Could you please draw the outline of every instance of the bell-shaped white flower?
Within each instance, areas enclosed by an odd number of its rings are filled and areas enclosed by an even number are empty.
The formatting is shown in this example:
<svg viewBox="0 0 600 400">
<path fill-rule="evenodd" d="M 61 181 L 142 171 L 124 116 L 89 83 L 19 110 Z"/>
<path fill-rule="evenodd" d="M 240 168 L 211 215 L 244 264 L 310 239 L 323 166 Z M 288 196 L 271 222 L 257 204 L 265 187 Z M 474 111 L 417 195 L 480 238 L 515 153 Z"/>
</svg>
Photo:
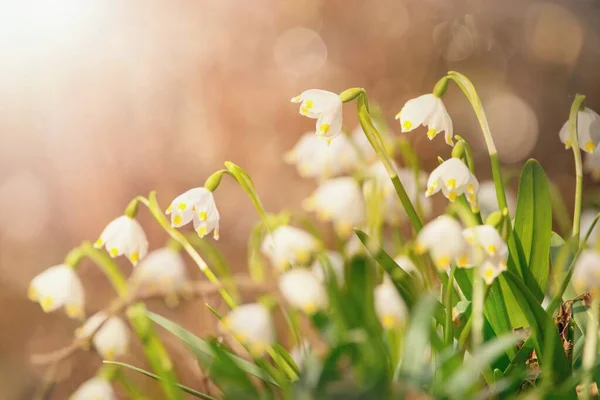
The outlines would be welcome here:
<svg viewBox="0 0 600 400">
<path fill-rule="evenodd" d="M 596 250 L 587 249 L 582 251 L 576 263 L 574 272 L 573 273 L 572 282 L 577 293 L 589 292 L 594 296 L 600 295 L 600 252 Z"/>
<path fill-rule="evenodd" d="M 300 114 L 313 119 L 317 119 L 316 126 L 316 135 L 325 139 L 329 142 L 340 134 L 342 129 L 342 102 L 338 94 L 324 90 L 314 89 L 310 89 L 303 92 L 290 100 L 294 103 L 301 103 L 300 108 Z"/>
<path fill-rule="evenodd" d="M 403 326 L 406 322 L 408 314 L 407 306 L 395 287 L 390 281 L 385 281 L 374 289 L 374 307 L 378 318 L 384 329 L 391 329 Z"/>
<path fill-rule="evenodd" d="M 284 158 L 287 163 L 295 164 L 300 175 L 305 178 L 312 178 L 325 179 L 350 172 L 357 167 L 359 160 L 357 151 L 348 137 L 342 134 L 328 146 L 319 138 L 310 132 L 303 135 L 291 151 L 287 152 Z"/>
<path fill-rule="evenodd" d="M 97 352 L 105 359 L 111 360 L 123 356 L 127 351 L 129 344 L 130 337 L 129 330 L 126 323 L 120 318 L 115 316 L 109 316 L 102 311 L 95 314 L 88 319 L 82 327 L 76 330 L 75 335 L 78 338 L 87 338 L 96 331 L 92 338 L 92 342 Z"/>
<path fill-rule="evenodd" d="M 427 182 L 426 196 L 431 196 L 441 190 L 446 198 L 452 202 L 456 200 L 458 196 L 465 194 L 468 202 L 474 210 L 478 210 L 477 194 L 479 190 L 479 184 L 476 178 L 462 161 L 456 158 L 450 158 L 438 166 L 430 175 Z"/>
<path fill-rule="evenodd" d="M 297 268 L 286 272 L 279 278 L 279 288 L 281 293 L 288 303 L 294 307 L 302 310 L 308 314 L 312 314 L 327 307 L 328 303 L 328 299 L 326 291 L 322 283 L 309 269 Z"/>
<path fill-rule="evenodd" d="M 394 260 L 402 270 L 409 274 L 416 276 L 422 280 L 423 278 L 422 274 L 409 257 L 404 255 L 400 255 L 396 257 L 395 256 Z"/>
<path fill-rule="evenodd" d="M 378 160 L 378 156 L 366 136 L 361 125 L 357 125 L 352 132 L 351 137 L 354 147 L 358 150 L 361 160 L 367 163 L 371 163 Z M 375 127 L 380 135 L 386 149 L 390 148 L 393 144 L 393 139 L 387 131 L 386 127 L 377 121 L 373 121 Z"/>
<path fill-rule="evenodd" d="M 462 234 L 462 229 L 460 224 L 454 219 L 445 215 L 443 215 L 427 223 L 418 234 L 415 247 L 416 253 L 423 253 L 428 250 L 432 257 L 434 263 L 439 270 L 447 269 L 454 259 L 464 254 L 466 247 L 466 242 Z"/>
<path fill-rule="evenodd" d="M 453 128 L 452 121 L 443 103 L 442 99 L 432 94 L 426 94 L 407 101 L 403 108 L 396 116 L 400 121 L 402 132 L 409 132 L 421 125 L 428 127 L 427 135 L 430 140 L 434 138 L 437 134 L 443 131 L 445 132 L 445 140 L 448 145 L 453 146 Z"/>
<path fill-rule="evenodd" d="M 79 387 L 69 398 L 69 400 L 116 400 L 117 398 L 110 382 L 102 377 L 95 377 L 88 380 L 81 385 Z"/>
<path fill-rule="evenodd" d="M 600 181 L 600 151 L 593 151 L 595 152 L 586 154 L 584 163 L 583 167 L 586 172 L 590 173 L 593 180 L 596 181 Z"/>
<path fill-rule="evenodd" d="M 143 229 L 137 220 L 128 216 L 123 215 L 110 222 L 102 232 L 99 239 L 95 242 L 94 247 L 102 249 L 103 245 L 113 258 L 124 254 L 131 262 L 134 266 L 138 263 L 140 259 L 144 258 L 148 250 L 148 242 Z"/>
<path fill-rule="evenodd" d="M 45 312 L 51 312 L 63 307 L 70 318 L 80 318 L 84 316 L 84 311 L 85 295 L 82 283 L 74 270 L 69 266 L 62 264 L 48 268 L 38 275 L 32 280 L 28 289 L 28 297 L 33 301 L 38 302 Z"/>
<path fill-rule="evenodd" d="M 580 226 L 580 230 L 582 237 L 587 234 L 592 225 L 594 220 L 600 212 L 600 211 L 593 209 L 588 209 L 583 211 L 581 215 Z M 600 220 L 595 226 L 590 235 L 586 244 L 590 247 L 594 247 L 598 240 L 598 234 L 600 227 Z"/>
<path fill-rule="evenodd" d="M 201 238 L 213 231 L 213 236 L 217 241 L 219 237 L 219 214 L 212 191 L 202 187 L 191 189 L 180 195 L 175 198 L 165 212 L 171 215 L 171 223 L 172 227 L 180 227 L 193 221 L 194 229 Z"/>
<path fill-rule="evenodd" d="M 457 260 L 457 266 L 462 268 L 475 266 L 479 266 L 479 271 L 487 284 L 491 284 L 499 274 L 507 269 L 508 247 L 506 243 L 495 228 L 489 225 L 478 225 L 478 226 L 467 228 L 463 231 L 463 236 L 468 244 L 468 248 Z"/>
<path fill-rule="evenodd" d="M 338 284 L 341 285 L 344 283 L 344 257 L 340 253 L 332 251 L 326 251 L 326 256 L 330 265 L 324 265 L 321 259 L 316 259 L 314 263 L 312 264 L 311 269 L 314 274 L 321 282 L 325 282 L 326 278 L 329 277 L 329 271 L 328 266 L 330 266 Z"/>
<path fill-rule="evenodd" d="M 261 252 L 270 259 L 274 266 L 282 270 L 291 265 L 306 265 L 312 260 L 313 256 L 318 250 L 320 246 L 316 238 L 304 230 L 290 226 L 280 226 L 265 237 L 261 246 Z"/>
<path fill-rule="evenodd" d="M 254 355 L 262 355 L 269 347 L 275 343 L 276 339 L 274 324 L 269 310 L 259 303 L 251 303 L 239 306 L 228 313 L 221 321 L 221 326 L 224 330 L 232 335 Z"/>
<path fill-rule="evenodd" d="M 166 247 L 151 252 L 135 267 L 132 273 L 131 280 L 134 284 L 148 288 L 162 288 L 167 292 L 174 292 L 182 289 L 186 284 L 188 280 L 185 263 L 180 253 L 173 249 Z"/>
<path fill-rule="evenodd" d="M 484 219 L 492 213 L 499 210 L 494 181 L 485 181 L 480 183 L 478 195 L 478 201 L 481 215 Z M 506 189 L 505 192 L 508 208 L 510 215 L 515 215 L 517 199 L 514 193 L 510 189 Z"/>
<path fill-rule="evenodd" d="M 578 141 L 580 149 L 592 154 L 600 141 L 600 116 L 594 111 L 586 107 L 585 109 L 578 112 L 577 123 Z M 560 141 L 565 144 L 565 148 L 568 149 L 572 146 L 569 129 L 569 120 L 562 127 L 559 133 Z"/>
<path fill-rule="evenodd" d="M 359 226 L 364 222 L 365 216 L 365 205 L 363 193 L 357 181 L 351 177 L 341 177 L 332 179 L 322 182 L 313 194 L 303 202 L 303 207 L 308 211 L 315 211 L 319 219 L 326 221 L 332 221 L 336 230 L 340 236 L 348 237 L 352 232 L 352 227 Z"/>
</svg>

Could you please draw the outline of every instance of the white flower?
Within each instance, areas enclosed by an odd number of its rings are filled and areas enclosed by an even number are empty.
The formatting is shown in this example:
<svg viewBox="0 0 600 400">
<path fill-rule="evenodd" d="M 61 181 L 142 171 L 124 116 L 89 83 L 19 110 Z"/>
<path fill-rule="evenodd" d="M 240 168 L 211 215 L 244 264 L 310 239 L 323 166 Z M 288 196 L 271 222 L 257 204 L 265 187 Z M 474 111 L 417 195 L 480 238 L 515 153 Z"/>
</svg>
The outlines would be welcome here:
<svg viewBox="0 0 600 400">
<path fill-rule="evenodd" d="M 402 132 L 409 132 L 421 125 L 429 127 L 427 135 L 431 140 L 439 133 L 445 131 L 445 142 L 453 147 L 453 130 L 452 121 L 443 103 L 442 99 L 432 94 L 426 94 L 410 100 L 409 99 L 402 109 L 395 117 L 401 121 Z"/>
<path fill-rule="evenodd" d="M 597 210 L 589 209 L 582 212 L 581 216 L 580 225 L 580 231 L 582 236 L 586 235 L 591 227 L 594 220 L 600 211 Z M 594 228 L 587 241 L 587 246 L 594 247 L 597 242 L 598 237 L 598 233 L 600 225 L 600 220 Z"/>
<path fill-rule="evenodd" d="M 303 207 L 308 211 L 315 211 L 319 219 L 327 221 L 332 221 L 336 230 L 341 236 L 348 237 L 352 232 L 352 228 L 360 225 L 364 222 L 365 216 L 365 205 L 363 193 L 359 185 L 355 179 L 351 177 L 341 177 L 322 182 L 313 194 L 303 202 Z"/>
<path fill-rule="evenodd" d="M 261 252 L 268 257 L 275 266 L 283 270 L 289 266 L 298 264 L 305 265 L 310 262 L 314 254 L 319 248 L 319 243 L 314 236 L 303 230 L 290 226 L 280 226 L 271 233 L 266 236 L 261 246 Z"/>
<path fill-rule="evenodd" d="M 117 398 L 109 381 L 100 377 L 95 377 L 88 380 L 81 385 L 79 387 L 69 398 L 69 400 L 116 400 Z"/>
<path fill-rule="evenodd" d="M 393 284 L 386 280 L 385 282 L 377 286 L 374 291 L 374 305 L 377 316 L 384 329 L 391 329 L 403 326 L 405 323 L 407 318 L 408 312 L 406 305 Z"/>
<path fill-rule="evenodd" d="M 585 171 L 590 173 L 593 180 L 596 181 L 600 181 L 600 151 L 595 151 L 590 154 L 586 154 L 585 158 L 584 167 L 583 165 Z"/>
<path fill-rule="evenodd" d="M 400 255 L 396 257 L 395 256 L 394 260 L 402 270 L 409 274 L 415 275 L 416 276 L 420 279 L 422 280 L 423 278 L 421 273 L 410 258 L 406 256 L 402 255 Z"/>
<path fill-rule="evenodd" d="M 83 287 L 81 282 L 75 271 L 69 266 L 62 264 L 48 268 L 38 275 L 32 280 L 28 289 L 28 296 L 31 300 L 39 303 L 45 312 L 51 312 L 63 307 L 70 318 L 81 318 L 84 314 L 84 308 L 85 296 Z"/>
<path fill-rule="evenodd" d="M 462 161 L 456 158 L 450 158 L 437 167 L 430 175 L 427 182 L 426 196 L 430 196 L 441 190 L 445 196 L 452 202 L 456 200 L 458 196 L 465 194 L 467 199 L 473 210 L 478 210 L 477 195 L 479 188 L 479 184 L 476 178 Z"/>
<path fill-rule="evenodd" d="M 306 340 L 302 340 L 299 344 L 293 347 L 289 353 L 292 358 L 300 370 L 302 369 L 305 361 L 311 351 L 311 343 Z"/>
<path fill-rule="evenodd" d="M 137 285 L 153 288 L 162 288 L 169 292 L 180 290 L 186 283 L 188 279 L 184 260 L 178 251 L 165 247 L 151 252 L 135 267 L 132 273 L 131 280 Z"/>
<path fill-rule="evenodd" d="M 399 199 L 392 182 L 384 166 L 380 161 L 377 161 L 367 169 L 367 176 L 372 179 L 376 189 L 381 193 L 384 202 L 384 206 L 382 211 L 385 221 L 393 225 L 397 225 L 403 222 L 408 218 L 405 210 Z M 427 218 L 431 215 L 432 209 L 431 200 L 418 188 L 424 188 L 427 180 L 426 173 L 419 172 L 418 181 L 415 177 L 414 171 L 404 168 L 398 168 L 394 163 L 393 165 L 411 201 L 415 204 L 419 202 L 423 216 Z M 365 190 L 371 190 L 374 185 L 365 184 Z"/>
<path fill-rule="evenodd" d="M 101 311 L 95 314 L 88 319 L 82 327 L 76 330 L 75 336 L 80 339 L 89 337 L 98 328 L 97 332 L 93 335 L 92 342 L 97 352 L 105 359 L 111 360 L 123 356 L 127 351 L 129 344 L 129 331 L 126 323 L 121 318 L 114 316 L 109 317 L 106 313 Z"/>
<path fill-rule="evenodd" d="M 358 151 L 362 160 L 368 163 L 378 160 L 377 154 L 370 143 L 363 130 L 361 125 L 359 123 L 352 132 L 351 137 L 355 147 Z M 384 126 L 379 121 L 374 121 L 374 125 L 380 135 L 386 149 L 393 145 L 393 140 L 387 132 Z"/>
<path fill-rule="evenodd" d="M 454 259 L 464 254 L 466 247 L 466 242 L 462 234 L 462 229 L 459 223 L 454 219 L 446 215 L 442 215 L 425 225 L 418 235 L 416 241 L 415 250 L 419 253 L 423 253 L 429 251 L 437 268 L 442 270 L 450 266 Z"/>
<path fill-rule="evenodd" d="M 584 110 L 578 112 L 577 123 L 578 140 L 580 149 L 592 154 L 600 141 L 600 116 L 592 110 L 586 107 Z M 569 120 L 562 127 L 559 133 L 560 141 L 565 144 L 565 148 L 569 149 L 572 145 L 570 137 L 569 126 Z"/>
<path fill-rule="evenodd" d="M 171 215 L 171 223 L 172 227 L 180 227 L 193 221 L 194 229 L 201 238 L 208 234 L 214 230 L 213 236 L 217 241 L 219 237 L 219 214 L 212 191 L 202 187 L 191 189 L 180 195 L 175 198 L 165 212 Z"/>
<path fill-rule="evenodd" d="M 301 103 L 300 108 L 300 114 L 310 118 L 317 119 L 316 124 L 316 135 L 329 141 L 341 133 L 342 127 L 342 102 L 338 94 L 332 92 L 316 89 L 311 89 L 303 92 L 290 100 L 294 103 Z"/>
<path fill-rule="evenodd" d="M 320 280 L 309 270 L 301 268 L 296 268 L 284 273 L 279 280 L 279 288 L 281 293 L 288 303 L 294 307 L 302 310 L 308 314 L 312 314 L 327 307 L 328 303 L 328 298 L 324 287 Z"/>
<path fill-rule="evenodd" d="M 480 185 L 478 196 L 478 202 L 482 218 L 487 218 L 491 213 L 499 210 L 494 181 L 483 181 Z M 508 189 L 505 192 L 508 208 L 510 215 L 515 215 L 516 207 L 517 200 L 515 194 Z"/>
<path fill-rule="evenodd" d="M 589 292 L 594 296 L 598 296 L 600 293 L 600 253 L 596 250 L 587 249 L 582 251 L 576 263 L 572 281 L 577 293 Z"/>
<path fill-rule="evenodd" d="M 136 265 L 140 259 L 144 258 L 148 250 L 148 242 L 143 229 L 139 223 L 133 218 L 123 215 L 110 222 L 102 232 L 99 239 L 95 242 L 94 247 L 99 248 L 104 246 L 109 253 L 113 258 L 124 254 L 130 260 L 133 265 Z"/>
<path fill-rule="evenodd" d="M 332 251 L 326 251 L 326 256 L 329 261 L 330 266 L 338 284 L 342 285 L 344 281 L 344 258 L 340 253 Z M 327 267 L 320 259 L 316 259 L 312 265 L 311 270 L 320 281 L 324 282 L 329 275 L 329 271 Z"/>
<path fill-rule="evenodd" d="M 237 307 L 231 311 L 221 321 L 221 327 L 232 335 L 254 355 L 262 355 L 267 349 L 267 348 L 274 344 L 276 339 L 274 325 L 269 310 L 259 303 L 251 303 L 243 305 Z"/>
<path fill-rule="evenodd" d="M 300 175 L 306 178 L 312 178 L 325 179 L 352 171 L 358 164 L 358 154 L 350 140 L 347 136 L 341 135 L 328 146 L 313 133 L 310 132 L 303 135 L 291 151 L 287 152 L 284 158 L 287 163 L 295 164 Z"/>
<path fill-rule="evenodd" d="M 463 236 L 469 245 L 465 253 L 458 258 L 456 265 L 463 268 L 478 265 L 480 274 L 483 277 L 487 284 L 491 284 L 499 274 L 507 269 L 506 265 L 508 256 L 508 246 L 494 227 L 489 225 L 480 225 L 463 230 Z"/>
</svg>

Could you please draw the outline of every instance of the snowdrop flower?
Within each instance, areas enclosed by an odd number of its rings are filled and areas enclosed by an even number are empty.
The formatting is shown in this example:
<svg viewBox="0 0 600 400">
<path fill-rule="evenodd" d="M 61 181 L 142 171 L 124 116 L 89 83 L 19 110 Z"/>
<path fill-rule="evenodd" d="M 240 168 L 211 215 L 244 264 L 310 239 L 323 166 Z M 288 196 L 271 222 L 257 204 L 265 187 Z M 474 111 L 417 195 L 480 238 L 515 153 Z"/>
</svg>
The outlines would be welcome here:
<svg viewBox="0 0 600 400">
<path fill-rule="evenodd" d="M 342 285 L 344 281 L 344 258 L 340 253 L 332 251 L 326 251 L 326 256 L 328 260 L 334 275 L 338 284 Z M 319 259 L 314 261 L 311 267 L 311 269 L 314 274 L 321 282 L 325 282 L 326 279 L 329 275 L 329 271 L 326 265 Z"/>
<path fill-rule="evenodd" d="M 186 284 L 188 279 L 184 260 L 178 251 L 165 247 L 151 252 L 134 268 L 131 279 L 136 285 L 152 288 L 160 287 L 164 289 L 168 292 L 174 292 L 183 288 Z"/>
<path fill-rule="evenodd" d="M 442 215 L 425 225 L 419 233 L 417 237 L 415 248 L 417 253 L 423 253 L 429 251 L 437 268 L 441 270 L 448 268 L 454 259 L 464 254 L 466 247 L 466 243 L 462 233 L 462 229 L 459 223 L 454 219 L 446 215 Z"/>
<path fill-rule="evenodd" d="M 325 179 L 352 171 L 358 164 L 358 154 L 349 138 L 345 135 L 341 135 L 328 146 L 313 133 L 310 132 L 303 135 L 291 151 L 284 156 L 284 160 L 290 164 L 296 164 L 299 175 L 305 178 L 312 178 Z"/>
<path fill-rule="evenodd" d="M 591 227 L 594 220 L 600 211 L 597 210 L 589 209 L 582 212 L 581 216 L 580 229 L 582 236 L 587 234 L 587 233 Z M 588 246 L 593 247 L 597 243 L 598 235 L 598 230 L 600 226 L 600 220 L 594 228 L 588 239 L 587 244 Z"/>
<path fill-rule="evenodd" d="M 443 131 L 445 132 L 445 140 L 448 145 L 453 146 L 453 130 L 452 121 L 443 103 L 442 99 L 432 94 L 426 94 L 410 100 L 409 100 L 395 118 L 400 120 L 402 132 L 409 132 L 421 125 L 428 127 L 427 135 L 430 140 L 434 138 L 437 134 Z"/>
<path fill-rule="evenodd" d="M 327 307 L 328 303 L 328 299 L 327 294 L 323 285 L 319 280 L 309 269 L 297 268 L 284 273 L 279 280 L 279 288 L 283 296 L 290 305 L 301 310 L 310 315 Z"/>
<path fill-rule="evenodd" d="M 493 226 L 487 225 L 480 225 L 463 230 L 463 236 L 469 245 L 465 253 L 458 258 L 457 262 L 457 266 L 462 267 L 471 267 L 479 264 L 479 272 L 489 286 L 499 274 L 507 269 L 506 265 L 508 256 L 508 247 L 498 232 Z"/>
<path fill-rule="evenodd" d="M 409 274 L 415 275 L 416 276 L 420 279 L 422 280 L 423 278 L 421 273 L 417 268 L 413 262 L 409 257 L 402 255 L 398 255 L 394 260 L 402 270 Z"/>
<path fill-rule="evenodd" d="M 259 303 L 252 303 L 243 305 L 237 307 L 231 311 L 220 322 L 222 328 L 235 337 L 238 342 L 247 347 L 251 354 L 256 355 L 262 355 L 267 349 L 267 348 L 274 344 L 276 339 L 274 325 L 269 310 Z"/>
<path fill-rule="evenodd" d="M 266 236 L 261 246 L 261 252 L 268 257 L 275 266 L 282 270 L 287 268 L 290 264 L 294 265 L 298 264 L 305 265 L 309 263 L 316 252 L 319 248 L 319 244 L 315 237 L 303 230 L 290 226 L 280 226 L 271 233 Z"/>
<path fill-rule="evenodd" d="M 84 314 L 84 305 L 85 299 L 84 290 L 81 282 L 75 271 L 68 265 L 61 264 L 49 268 L 38 275 L 32 280 L 28 289 L 28 295 L 29 299 L 39 303 L 44 312 L 51 312 L 63 307 L 70 318 L 81 318 Z"/>
<path fill-rule="evenodd" d="M 600 141 L 600 116 L 592 110 L 586 107 L 584 110 L 578 112 L 577 123 L 578 140 L 580 149 L 592 154 Z M 560 141 L 565 144 L 565 148 L 568 149 L 572 146 L 569 129 L 569 120 L 562 127 L 559 133 Z"/>
<path fill-rule="evenodd" d="M 172 227 L 180 227 L 193 221 L 194 229 L 201 238 L 213 231 L 213 236 L 216 241 L 219 237 L 219 214 L 212 191 L 202 187 L 191 189 L 180 195 L 175 198 L 165 212 L 171 215 L 171 223 Z"/>
<path fill-rule="evenodd" d="M 400 327 L 404 325 L 406 321 L 408 313 L 406 305 L 393 284 L 389 281 L 385 281 L 374 289 L 374 307 L 379 320 L 384 329 L 391 329 Z"/>
<path fill-rule="evenodd" d="M 589 292 L 594 296 L 600 295 L 600 252 L 595 250 L 587 249 L 582 251 L 582 252 L 577 260 L 573 274 L 573 281 L 574 287 L 578 293 Z"/>
<path fill-rule="evenodd" d="M 426 195 L 430 196 L 440 191 L 453 203 L 459 195 L 465 194 L 470 205 L 473 210 L 478 210 L 477 194 L 479 189 L 479 184 L 476 178 L 462 161 L 456 158 L 450 158 L 438 166 L 430 175 L 427 182 L 427 188 Z"/>
<path fill-rule="evenodd" d="M 116 400 L 117 398 L 109 381 L 101 377 L 95 377 L 88 380 L 81 385 L 69 398 L 69 400 Z"/>
<path fill-rule="evenodd" d="M 491 213 L 499 210 L 494 181 L 483 181 L 480 185 L 478 196 L 478 201 L 481 214 L 483 219 L 487 218 Z M 508 189 L 505 192 L 507 203 L 510 215 L 515 215 L 516 207 L 517 200 L 515 194 Z"/>
<path fill-rule="evenodd" d="M 310 89 L 303 92 L 299 95 L 291 99 L 291 103 L 301 103 L 300 108 L 300 114 L 316 120 L 316 135 L 325 139 L 329 142 L 341 133 L 342 125 L 342 102 L 338 94 L 332 92 L 316 89 Z"/>
<path fill-rule="evenodd" d="M 348 237 L 352 232 L 352 227 L 361 225 L 364 221 L 365 217 L 365 204 L 363 194 L 359 185 L 355 179 L 351 177 L 341 177 L 322 182 L 313 194 L 303 202 L 303 207 L 308 211 L 315 211 L 319 219 L 327 221 L 332 221 L 336 230 L 341 236 Z"/>
<path fill-rule="evenodd" d="M 352 141 L 362 160 L 368 163 L 371 163 L 378 160 L 378 156 L 366 136 L 360 124 L 352 131 L 351 137 Z M 386 149 L 393 145 L 392 139 L 385 128 L 381 123 L 374 121 L 374 125 L 378 132 L 379 132 Z"/>
<path fill-rule="evenodd" d="M 585 161 L 583 166 L 585 171 L 590 173 L 593 180 L 596 181 L 600 181 L 600 151 L 595 151 L 591 154 L 586 154 Z"/>
<path fill-rule="evenodd" d="M 129 331 L 126 323 L 121 318 L 114 316 L 109 317 L 106 313 L 101 311 L 95 314 L 88 319 L 82 327 L 76 330 L 75 335 L 78 339 L 89 338 L 97 329 L 97 332 L 93 335 L 92 342 L 97 352 L 105 359 L 111 360 L 123 356 L 127 351 L 129 344 Z"/>
<path fill-rule="evenodd" d="M 113 258 L 124 254 L 131 262 L 134 266 L 138 263 L 140 259 L 144 258 L 148 250 L 148 241 L 141 225 L 133 218 L 123 215 L 110 222 L 102 232 L 99 239 L 95 242 L 94 247 L 102 249 L 103 245 Z"/>
</svg>

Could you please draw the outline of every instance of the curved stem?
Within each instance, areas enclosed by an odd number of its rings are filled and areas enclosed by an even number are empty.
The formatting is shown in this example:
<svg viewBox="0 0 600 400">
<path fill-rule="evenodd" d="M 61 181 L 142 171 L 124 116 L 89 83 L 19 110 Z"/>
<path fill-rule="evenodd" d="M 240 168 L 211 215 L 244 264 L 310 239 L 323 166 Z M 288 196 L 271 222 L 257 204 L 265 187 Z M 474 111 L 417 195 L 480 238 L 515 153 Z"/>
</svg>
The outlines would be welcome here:
<svg viewBox="0 0 600 400">
<path fill-rule="evenodd" d="M 584 376 L 582 382 L 583 390 L 583 394 L 582 398 L 585 400 L 589 400 L 594 366 L 596 361 L 597 353 L 598 325 L 598 315 L 600 300 L 596 296 L 592 296 L 591 314 L 587 326 L 585 340 L 586 340 L 584 349 L 582 366 L 584 370 Z"/>
<path fill-rule="evenodd" d="M 456 270 L 456 266 L 454 264 L 450 271 L 449 278 L 445 287 L 444 300 L 444 304 L 446 313 L 445 317 L 445 322 L 444 337 L 446 346 L 452 346 L 454 338 L 454 324 L 452 316 L 453 310 L 452 304 L 454 285 L 454 275 Z"/>
<path fill-rule="evenodd" d="M 483 342 L 484 314 L 485 289 L 484 285 L 484 281 L 479 272 L 477 266 L 474 271 L 473 278 L 472 310 L 473 319 L 472 328 L 472 351 L 476 351 Z"/>
<path fill-rule="evenodd" d="M 581 149 L 580 151 L 577 127 L 578 113 L 584 105 L 585 96 L 577 94 L 571 106 L 568 122 L 570 138 L 574 156 L 576 176 L 576 184 L 573 227 L 572 236 L 579 239 L 580 231 L 580 220 L 582 204 L 583 175 L 582 168 Z"/>
</svg>

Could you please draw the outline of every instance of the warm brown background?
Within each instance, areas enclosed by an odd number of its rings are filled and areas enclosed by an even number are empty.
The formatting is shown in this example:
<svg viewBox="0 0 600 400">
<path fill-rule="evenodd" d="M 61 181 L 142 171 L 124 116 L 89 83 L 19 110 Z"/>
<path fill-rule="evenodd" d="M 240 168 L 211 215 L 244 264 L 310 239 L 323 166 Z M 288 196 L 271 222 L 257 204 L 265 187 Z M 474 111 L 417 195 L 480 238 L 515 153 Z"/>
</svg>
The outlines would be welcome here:
<svg viewBox="0 0 600 400">
<path fill-rule="evenodd" d="M 588 106 L 600 110 L 598 62 L 600 58 L 600 6 L 597 1 L 461 0 L 293 1 L 258 0 L 118 1 L 4 1 L 0 2 L 0 337 L 0 383 L 2 399 L 30 399 L 43 372 L 29 365 L 28 356 L 67 344 L 77 324 L 60 314 L 45 315 L 24 297 L 29 280 L 46 267 L 60 262 L 67 251 L 85 239 L 94 239 L 109 220 L 119 215 L 130 198 L 156 188 L 163 207 L 177 194 L 200 183 L 225 160 L 234 160 L 250 172 L 268 210 L 276 211 L 284 207 L 297 207 L 314 185 L 299 179 L 293 168 L 283 164 L 281 155 L 315 122 L 299 116 L 289 99 L 308 87 L 339 91 L 352 86 L 366 87 L 372 101 L 381 104 L 396 135 L 400 130 L 392 119 L 405 101 L 425 92 L 450 68 L 470 75 L 483 99 L 503 162 L 516 165 L 533 156 L 542 162 L 548 173 L 567 190 L 573 185 L 572 160 L 556 137 L 575 92 L 588 94 Z M 244 271 L 246 234 L 258 217 L 240 189 L 227 180 L 216 194 L 222 217 L 220 246 L 229 253 L 238 270 Z M 472 110 L 456 88 L 451 88 L 445 100 L 457 131 L 470 140 L 477 151 L 480 178 L 490 174 Z M 92 354 L 80 355 L 61 370 L 62 380 L 53 398 L 61 399 L 94 371 L 100 360 Z M 101 274 L 87 263 L 80 270 L 87 289 L 90 313 L 102 308 L 113 294 Z M 210 328 L 213 323 L 199 301 L 166 313 L 198 333 Z M 447 157 L 450 151 L 441 138 L 429 143 L 421 131 L 410 135 L 430 170 L 437 155 Z M 174 340 L 169 342 L 170 349 L 178 354 L 186 383 L 197 386 L 196 372 Z M 142 217 L 153 247 L 160 246 L 165 237 L 147 217 Z M 345 107 L 346 126 L 352 129 L 356 122 L 351 105 Z M 163 312 L 159 303 L 150 307 Z"/>
</svg>

